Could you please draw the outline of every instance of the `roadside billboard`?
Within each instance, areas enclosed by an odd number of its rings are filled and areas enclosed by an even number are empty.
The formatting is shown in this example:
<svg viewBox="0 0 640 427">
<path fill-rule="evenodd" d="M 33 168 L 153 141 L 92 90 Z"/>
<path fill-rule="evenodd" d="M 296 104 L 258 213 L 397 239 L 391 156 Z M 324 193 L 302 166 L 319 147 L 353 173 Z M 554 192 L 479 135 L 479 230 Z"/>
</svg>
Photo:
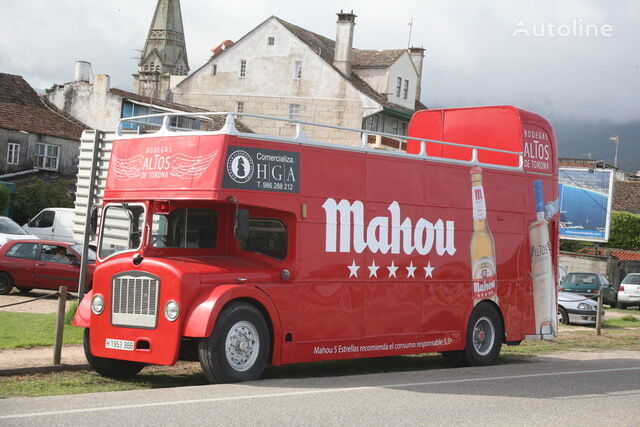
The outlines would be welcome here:
<svg viewBox="0 0 640 427">
<path fill-rule="evenodd" d="M 610 223 L 613 181 L 614 175 L 612 170 L 602 169 L 570 168 L 559 168 L 560 230 L 559 235 L 561 239 L 593 241 L 594 242 L 608 242 Z"/>
</svg>

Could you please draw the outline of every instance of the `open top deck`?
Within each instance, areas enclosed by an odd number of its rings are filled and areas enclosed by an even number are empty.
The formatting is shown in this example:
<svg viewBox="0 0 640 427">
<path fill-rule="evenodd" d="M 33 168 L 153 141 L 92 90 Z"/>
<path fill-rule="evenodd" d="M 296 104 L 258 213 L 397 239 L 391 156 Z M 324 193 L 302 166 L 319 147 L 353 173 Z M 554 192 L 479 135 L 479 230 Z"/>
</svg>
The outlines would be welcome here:
<svg viewBox="0 0 640 427">
<path fill-rule="evenodd" d="M 105 197 L 120 200 L 144 198 L 147 191 L 153 189 L 154 198 L 222 200 L 227 197 L 225 189 L 247 189 L 242 182 L 230 182 L 229 177 L 235 175 L 243 182 L 245 169 L 251 166 L 253 152 L 233 159 L 229 158 L 229 147 L 244 147 L 263 148 L 265 160 L 276 164 L 276 169 L 268 172 L 279 174 L 294 173 L 287 167 L 298 167 L 297 156 L 304 150 L 342 150 L 357 156 L 385 156 L 416 161 L 470 165 L 513 171 L 553 174 L 556 169 L 556 157 L 553 131 L 548 122 L 538 115 L 508 106 L 419 111 L 412 119 L 406 136 L 244 113 L 215 112 L 205 113 L 169 113 L 134 117 L 122 119 L 114 142 L 106 188 Z M 235 125 L 236 116 L 294 124 L 296 128 L 295 136 L 287 137 L 240 132 Z M 340 145 L 325 141 L 312 141 L 305 135 L 304 128 L 314 126 L 333 129 L 353 134 L 354 145 Z M 202 124 L 214 116 L 226 116 L 225 126 L 216 131 L 187 128 L 176 126 L 189 118 L 192 124 Z M 406 151 L 370 145 L 371 139 L 397 142 L 398 147 L 406 147 Z M 133 125 L 151 132 L 134 134 L 122 132 L 123 128 Z M 326 165 L 328 171 L 332 170 L 333 165 Z M 256 169 L 256 174 L 267 172 Z"/>
</svg>

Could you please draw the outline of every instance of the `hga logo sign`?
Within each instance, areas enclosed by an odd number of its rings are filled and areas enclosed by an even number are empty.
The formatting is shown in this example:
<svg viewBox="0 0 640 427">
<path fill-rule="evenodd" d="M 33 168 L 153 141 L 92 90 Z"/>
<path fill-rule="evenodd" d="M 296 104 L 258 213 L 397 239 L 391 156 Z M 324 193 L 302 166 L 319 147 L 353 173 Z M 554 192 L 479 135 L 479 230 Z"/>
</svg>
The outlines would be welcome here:
<svg viewBox="0 0 640 427">
<path fill-rule="evenodd" d="M 228 146 L 225 171 L 223 179 L 223 187 L 228 188 L 275 192 L 299 193 L 299 153 L 279 150 L 272 150 L 249 147 L 242 147 Z"/>
<path fill-rule="evenodd" d="M 254 169 L 254 164 L 253 160 L 249 154 L 242 150 L 237 150 L 230 155 L 227 161 L 227 173 L 232 180 L 239 184 L 243 184 L 249 181 L 253 177 Z"/>
</svg>

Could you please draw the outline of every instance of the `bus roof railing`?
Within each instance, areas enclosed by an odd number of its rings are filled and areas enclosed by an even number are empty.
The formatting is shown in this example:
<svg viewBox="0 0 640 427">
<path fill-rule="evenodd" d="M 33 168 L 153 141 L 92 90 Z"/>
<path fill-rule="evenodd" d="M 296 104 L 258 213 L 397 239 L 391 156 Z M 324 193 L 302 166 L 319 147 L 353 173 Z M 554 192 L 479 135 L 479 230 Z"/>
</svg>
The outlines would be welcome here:
<svg viewBox="0 0 640 427">
<path fill-rule="evenodd" d="M 131 123 L 137 125 L 149 126 L 158 128 L 157 135 L 163 135 L 178 132 L 202 132 L 201 129 L 188 128 L 170 125 L 170 120 L 175 117 L 183 117 L 194 118 L 205 122 L 213 121 L 212 117 L 219 116 L 225 116 L 225 123 L 218 131 L 205 131 L 212 133 L 241 135 L 251 137 L 262 137 L 266 136 L 272 139 L 280 139 L 305 144 L 317 145 L 318 141 L 309 141 L 303 131 L 303 126 L 312 126 L 362 134 L 360 147 L 351 147 L 369 151 L 378 149 L 374 147 L 369 147 L 368 136 L 378 136 L 393 139 L 399 142 L 420 141 L 420 151 L 415 155 L 437 160 L 451 160 L 464 163 L 481 164 L 515 170 L 523 170 L 523 152 L 471 145 L 467 144 L 401 135 L 387 133 L 320 123 L 248 113 L 234 112 L 167 112 L 163 113 L 135 116 L 120 119 L 116 133 L 118 137 L 123 136 L 123 123 Z M 240 132 L 235 126 L 235 117 L 244 117 L 285 122 L 296 125 L 296 135 L 293 139 L 284 137 Z M 471 149 L 471 158 L 467 160 L 446 158 L 439 156 L 430 156 L 427 152 L 427 143 L 454 147 Z M 518 166 L 501 165 L 494 163 L 487 163 L 479 161 L 478 156 L 479 151 L 507 154 L 518 157 Z M 160 123 L 142 119 L 158 119 L 162 119 Z M 325 144 L 320 142 L 321 145 L 337 146 L 337 144 L 333 143 Z M 380 150 L 388 154 L 392 153 L 388 151 Z"/>
</svg>

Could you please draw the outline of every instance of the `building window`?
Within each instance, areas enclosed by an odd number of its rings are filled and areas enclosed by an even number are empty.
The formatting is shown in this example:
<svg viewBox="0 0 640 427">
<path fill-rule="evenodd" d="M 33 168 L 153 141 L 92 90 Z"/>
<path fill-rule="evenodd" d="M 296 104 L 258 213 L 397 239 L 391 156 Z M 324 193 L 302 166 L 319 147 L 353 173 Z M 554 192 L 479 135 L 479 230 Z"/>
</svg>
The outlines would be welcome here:
<svg viewBox="0 0 640 427">
<path fill-rule="evenodd" d="M 237 102 L 237 112 L 240 113 L 244 112 L 244 102 Z"/>
<path fill-rule="evenodd" d="M 392 125 L 392 132 L 393 134 L 397 134 L 398 132 L 398 120 L 393 120 Z"/>
<path fill-rule="evenodd" d="M 217 72 L 217 64 L 213 64 L 212 67 L 211 75 L 214 76 L 216 76 Z"/>
<path fill-rule="evenodd" d="M 36 167 L 41 169 L 52 170 L 58 171 L 59 155 L 59 146 L 47 144 L 39 143 L 36 146 Z"/>
<path fill-rule="evenodd" d="M 267 43 L 269 46 L 273 46 L 275 43 L 275 37 L 271 36 L 269 36 L 267 40 Z"/>
<path fill-rule="evenodd" d="M 300 109 L 300 104 L 290 104 L 289 107 L 289 119 L 294 120 L 295 120 L 299 119 Z"/>
<path fill-rule="evenodd" d="M 396 95 L 398 97 L 400 97 L 401 90 L 402 86 L 402 78 L 400 77 L 397 78 Z"/>
<path fill-rule="evenodd" d="M 8 146 L 7 164 L 12 164 L 17 165 L 19 162 L 19 156 L 20 144 L 16 143 L 9 143 Z"/>
<path fill-rule="evenodd" d="M 241 77 L 245 77 L 246 75 L 246 60 L 242 59 L 244 60 L 240 60 L 240 71 L 239 76 Z"/>
<path fill-rule="evenodd" d="M 296 79 L 301 79 L 302 75 L 302 61 L 295 61 L 294 66 L 294 73 L 293 78 Z"/>
<path fill-rule="evenodd" d="M 404 80 L 403 98 L 404 99 L 406 100 L 408 96 L 409 82 L 408 80 Z"/>
</svg>

